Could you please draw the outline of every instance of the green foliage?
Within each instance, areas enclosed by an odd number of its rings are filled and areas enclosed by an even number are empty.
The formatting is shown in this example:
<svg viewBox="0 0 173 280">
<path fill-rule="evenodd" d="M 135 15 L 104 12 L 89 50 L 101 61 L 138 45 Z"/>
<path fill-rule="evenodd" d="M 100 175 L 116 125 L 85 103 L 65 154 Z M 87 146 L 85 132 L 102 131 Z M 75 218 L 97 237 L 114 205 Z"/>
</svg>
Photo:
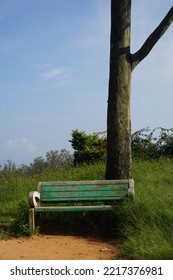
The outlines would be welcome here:
<svg viewBox="0 0 173 280">
<path fill-rule="evenodd" d="M 24 178 L 17 175 L 13 176 L 9 176 L 5 178 L 0 178 L 0 194 L 1 192 L 0 199 L 0 222 L 10 222 L 15 218 L 15 214 L 17 210 L 18 204 L 21 200 L 25 200 L 27 204 L 29 190 L 35 189 L 38 183 L 37 178 L 28 178 L 26 177 Z"/>
<path fill-rule="evenodd" d="M 148 128 L 144 128 L 132 134 L 132 156 L 134 159 L 153 160 L 163 157 L 167 157 L 172 158 L 173 156 L 173 129 L 167 129 L 159 127 L 152 130 Z M 103 133 L 95 133 L 87 135 L 84 131 L 72 130 L 72 139 L 70 141 L 74 150 L 74 164 L 85 164 L 102 161 L 105 161 L 107 152 L 106 150 L 107 140 L 104 131 Z M 102 134 L 101 138 L 100 134 Z"/>
<path fill-rule="evenodd" d="M 87 135 L 84 131 L 73 130 L 72 133 L 72 140 L 70 140 L 72 147 L 74 150 L 74 164 L 92 163 L 101 161 L 105 161 L 106 157 L 106 136 L 100 137 L 98 133 L 95 133 Z"/>
<path fill-rule="evenodd" d="M 28 216 L 29 206 L 27 202 L 26 201 L 22 201 L 18 204 L 14 217 L 15 217 L 11 224 L 10 228 L 10 232 L 12 236 L 18 237 L 21 236 L 28 236 L 32 235 L 32 231 L 29 229 L 28 220 Z M 36 229 L 35 234 L 37 231 Z"/>
<path fill-rule="evenodd" d="M 159 127 L 151 131 L 149 128 L 145 128 L 138 131 L 133 134 L 132 135 L 132 154 L 133 158 L 137 158 L 146 160 L 157 159 L 161 157 L 173 157 L 173 129 L 167 129 Z"/>
<path fill-rule="evenodd" d="M 73 156 L 65 149 L 63 149 L 59 151 L 55 150 L 57 151 L 50 150 L 52 151 L 46 153 L 46 163 L 49 168 L 58 169 L 67 168 L 72 166 L 73 162 Z"/>
<path fill-rule="evenodd" d="M 46 171 L 44 170 L 55 169 L 63 169 L 70 168 L 73 164 L 73 155 L 69 154 L 71 153 L 65 149 L 63 149 L 59 151 L 55 150 L 55 151 L 52 150 L 46 153 L 46 159 L 41 156 L 40 156 L 34 159 L 32 163 L 29 165 L 21 164 L 23 165 L 18 166 L 10 160 L 6 161 L 8 162 L 3 165 L 5 166 L 0 166 L 0 178 L 5 180 L 6 178 L 15 176 L 26 177 L 34 177 Z"/>
<path fill-rule="evenodd" d="M 7 160 L 7 161 L 4 165 L 3 167 L 1 164 L 0 169 L 0 178 L 5 178 L 9 176 L 13 176 L 16 175 L 17 171 L 17 167 L 14 162 L 10 161 L 12 160 Z"/>
</svg>

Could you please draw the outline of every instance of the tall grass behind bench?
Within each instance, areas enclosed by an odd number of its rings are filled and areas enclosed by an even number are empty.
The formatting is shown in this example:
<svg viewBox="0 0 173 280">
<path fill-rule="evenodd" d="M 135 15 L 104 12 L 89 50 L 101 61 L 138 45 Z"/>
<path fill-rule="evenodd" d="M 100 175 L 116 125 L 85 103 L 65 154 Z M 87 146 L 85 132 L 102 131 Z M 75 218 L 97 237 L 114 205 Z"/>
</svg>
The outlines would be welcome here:
<svg viewBox="0 0 173 280">
<path fill-rule="evenodd" d="M 20 201 L 24 201 L 27 202 L 28 198 L 28 194 L 30 190 L 34 187 L 35 187 L 36 181 L 35 179 L 29 178 L 22 178 L 14 176 L 9 176 L 3 179 L 0 179 L 0 223 L 7 223 L 12 221 L 15 217 L 16 210 Z"/>
<path fill-rule="evenodd" d="M 0 223 L 9 222 L 13 220 L 16 215 L 16 211 L 18 208 L 19 202 L 28 202 L 28 195 L 30 191 L 37 190 L 37 185 L 39 181 L 52 181 L 57 180 L 61 181 L 66 180 L 93 180 L 104 179 L 104 164 L 100 163 L 100 164 L 81 166 L 56 170 L 51 169 L 47 168 L 40 175 L 36 175 L 32 177 L 23 177 L 17 176 L 13 174 L 8 173 L 6 177 L 0 178 Z"/>
</svg>

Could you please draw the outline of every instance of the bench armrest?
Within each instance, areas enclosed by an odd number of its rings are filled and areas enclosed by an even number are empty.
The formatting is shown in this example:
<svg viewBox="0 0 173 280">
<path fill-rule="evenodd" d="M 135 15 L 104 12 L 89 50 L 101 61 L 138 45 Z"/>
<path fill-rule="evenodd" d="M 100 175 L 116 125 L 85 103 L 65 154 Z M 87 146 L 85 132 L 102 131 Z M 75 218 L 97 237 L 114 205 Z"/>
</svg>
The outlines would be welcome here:
<svg viewBox="0 0 173 280">
<path fill-rule="evenodd" d="M 133 179 L 129 179 L 128 195 L 129 200 L 130 199 L 134 199 L 135 194 L 134 187 L 134 180 Z"/>
<path fill-rule="evenodd" d="M 29 203 L 32 208 L 35 207 L 39 206 L 40 198 L 40 193 L 36 191 L 31 191 L 33 192 L 29 192 Z"/>
</svg>

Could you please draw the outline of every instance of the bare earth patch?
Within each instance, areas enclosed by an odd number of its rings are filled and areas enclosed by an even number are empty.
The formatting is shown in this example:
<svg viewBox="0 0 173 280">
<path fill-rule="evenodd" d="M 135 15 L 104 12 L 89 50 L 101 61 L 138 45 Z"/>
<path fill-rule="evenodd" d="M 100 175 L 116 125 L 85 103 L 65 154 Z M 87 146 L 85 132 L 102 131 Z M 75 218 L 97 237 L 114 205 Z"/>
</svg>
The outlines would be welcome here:
<svg viewBox="0 0 173 280">
<path fill-rule="evenodd" d="M 118 252 L 116 252 L 115 245 L 109 242 L 101 241 L 97 239 L 75 236 L 48 235 L 39 234 L 28 238 L 11 239 L 5 240 L 0 240 L 0 260 L 106 260 L 110 259 L 115 258 Z"/>
</svg>

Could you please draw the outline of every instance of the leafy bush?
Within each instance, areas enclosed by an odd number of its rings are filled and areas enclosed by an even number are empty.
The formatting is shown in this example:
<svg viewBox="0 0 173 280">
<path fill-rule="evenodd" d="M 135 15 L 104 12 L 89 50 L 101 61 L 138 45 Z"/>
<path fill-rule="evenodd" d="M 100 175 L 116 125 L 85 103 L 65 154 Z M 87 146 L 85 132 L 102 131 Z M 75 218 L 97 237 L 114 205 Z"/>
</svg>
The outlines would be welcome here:
<svg viewBox="0 0 173 280">
<path fill-rule="evenodd" d="M 173 129 L 167 129 L 159 127 L 152 130 L 152 132 L 149 128 L 145 128 L 138 131 L 133 134 L 132 135 L 132 156 L 135 158 L 143 159 L 148 160 L 153 159 L 157 159 L 161 157 L 173 157 Z"/>
<path fill-rule="evenodd" d="M 74 150 L 74 164 L 92 163 L 96 162 L 103 161 L 106 159 L 106 138 L 105 136 L 101 137 L 98 135 L 101 133 L 95 133 L 87 135 L 84 131 L 73 130 L 72 133 L 72 140 L 68 141 L 71 142 L 71 143 Z"/>
</svg>

